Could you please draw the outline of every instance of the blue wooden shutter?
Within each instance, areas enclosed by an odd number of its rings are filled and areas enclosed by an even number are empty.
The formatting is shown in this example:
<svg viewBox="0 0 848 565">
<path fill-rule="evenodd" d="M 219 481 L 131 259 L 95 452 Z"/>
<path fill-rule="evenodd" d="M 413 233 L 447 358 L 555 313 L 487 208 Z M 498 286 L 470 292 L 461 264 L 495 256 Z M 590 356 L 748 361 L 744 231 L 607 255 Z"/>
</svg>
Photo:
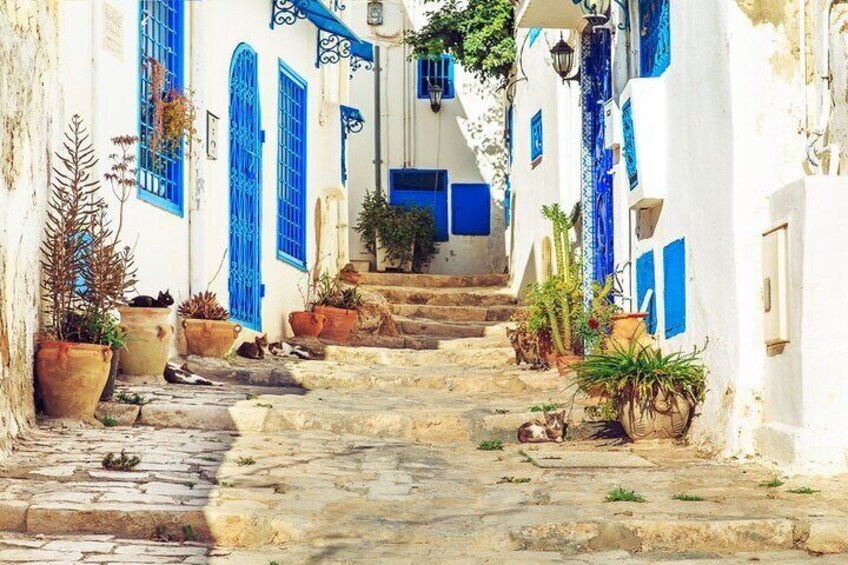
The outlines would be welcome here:
<svg viewBox="0 0 848 565">
<path fill-rule="evenodd" d="M 486 236 L 490 234 L 490 210 L 491 206 L 490 185 L 483 183 L 459 183 L 451 185 L 451 233 L 455 235 Z"/>
<path fill-rule="evenodd" d="M 448 241 L 449 236 L 448 223 L 447 195 L 448 189 L 448 170 L 398 169 L 392 169 L 389 174 L 390 182 L 390 204 L 400 206 L 414 206 L 428 208 L 432 211 L 435 221 L 436 235 L 435 240 L 441 242 Z"/>
<path fill-rule="evenodd" d="M 530 143 L 531 155 L 531 162 L 535 161 L 541 157 L 543 153 L 543 129 L 542 112 L 540 109 L 531 119 Z"/>
<path fill-rule="evenodd" d="M 306 269 L 306 208 L 307 112 L 307 86 L 305 81 L 280 60 L 279 64 L 278 107 L 278 148 L 277 181 L 278 188 L 277 245 L 278 258 L 302 269 Z"/>
<path fill-rule="evenodd" d="M 663 257 L 664 275 L 663 279 L 664 289 L 665 337 L 668 338 L 686 332 L 686 279 L 685 256 L 685 239 L 679 239 L 666 246 L 663 251 Z"/>
<path fill-rule="evenodd" d="M 636 268 L 637 290 L 637 308 L 641 308 L 642 303 L 649 290 L 653 291 L 653 295 L 648 304 L 647 311 L 646 325 L 649 333 L 654 334 L 657 328 L 656 313 L 656 288 L 655 279 L 654 256 L 653 251 L 648 251 L 637 259 Z"/>
<path fill-rule="evenodd" d="M 454 58 L 450 55 L 445 54 L 436 58 L 423 58 L 418 60 L 417 98 L 422 99 L 429 99 L 429 84 L 440 85 L 443 90 L 442 99 L 455 99 Z"/>
</svg>

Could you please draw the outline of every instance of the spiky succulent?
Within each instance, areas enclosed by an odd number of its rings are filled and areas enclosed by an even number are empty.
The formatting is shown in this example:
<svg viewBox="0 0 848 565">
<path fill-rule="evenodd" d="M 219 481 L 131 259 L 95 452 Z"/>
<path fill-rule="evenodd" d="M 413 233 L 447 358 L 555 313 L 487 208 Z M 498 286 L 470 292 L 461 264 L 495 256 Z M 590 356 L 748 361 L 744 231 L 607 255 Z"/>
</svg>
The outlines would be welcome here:
<svg viewBox="0 0 848 565">
<path fill-rule="evenodd" d="M 178 306 L 178 313 L 182 318 L 187 319 L 222 320 L 227 320 L 229 317 L 229 312 L 219 302 L 215 293 L 207 291 L 196 294 L 185 300 Z"/>
</svg>

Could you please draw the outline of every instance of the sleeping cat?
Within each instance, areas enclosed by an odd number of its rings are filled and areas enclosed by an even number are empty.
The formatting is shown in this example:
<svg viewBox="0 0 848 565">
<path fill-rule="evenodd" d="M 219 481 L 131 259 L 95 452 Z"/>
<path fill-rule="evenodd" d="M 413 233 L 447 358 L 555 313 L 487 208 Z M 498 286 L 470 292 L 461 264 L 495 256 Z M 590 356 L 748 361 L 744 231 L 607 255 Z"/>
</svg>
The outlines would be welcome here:
<svg viewBox="0 0 848 565">
<path fill-rule="evenodd" d="M 166 382 L 173 384 L 202 385 L 207 386 L 220 385 L 192 372 L 189 368 L 187 364 L 180 366 L 174 363 L 168 362 L 163 373 Z"/>
<path fill-rule="evenodd" d="M 520 426 L 517 434 L 517 438 L 520 443 L 538 443 L 551 442 L 562 443 L 566 432 L 567 426 L 565 421 L 566 417 L 565 410 L 554 413 L 544 412 L 544 422 L 537 419 L 526 423 Z"/>
<path fill-rule="evenodd" d="M 298 346 L 293 346 L 285 342 L 281 341 L 269 344 L 268 348 L 271 355 L 275 357 L 292 357 L 304 360 L 311 360 L 312 356 L 309 351 L 302 347 Z"/>
<path fill-rule="evenodd" d="M 265 356 L 265 349 L 269 344 L 266 333 L 255 338 L 254 342 L 243 342 L 238 348 L 236 352 L 238 356 L 255 360 L 262 360 Z"/>
<path fill-rule="evenodd" d="M 168 289 L 164 292 L 160 291 L 157 298 L 153 298 L 152 296 L 142 295 L 136 297 L 129 301 L 129 307 L 148 307 L 163 308 L 168 307 L 174 304 L 174 300 Z"/>
</svg>

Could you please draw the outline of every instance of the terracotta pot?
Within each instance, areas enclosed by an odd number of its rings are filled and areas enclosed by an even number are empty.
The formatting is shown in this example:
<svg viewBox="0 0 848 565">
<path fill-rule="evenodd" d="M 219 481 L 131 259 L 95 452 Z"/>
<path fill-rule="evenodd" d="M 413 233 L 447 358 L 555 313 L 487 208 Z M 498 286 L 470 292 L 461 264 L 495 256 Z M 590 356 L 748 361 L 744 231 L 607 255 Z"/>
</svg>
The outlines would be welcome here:
<svg viewBox="0 0 848 565">
<path fill-rule="evenodd" d="M 119 309 L 121 317 L 120 327 L 127 333 L 126 349 L 122 353 L 120 362 L 121 372 L 128 375 L 161 375 L 170 356 L 173 333 L 173 327 L 169 322 L 171 310 L 167 308 L 136 308 L 128 307 Z"/>
<path fill-rule="evenodd" d="M 290 313 L 288 320 L 295 337 L 318 337 L 324 328 L 326 320 L 326 316 L 318 313 L 301 311 Z"/>
<path fill-rule="evenodd" d="M 327 340 L 344 343 L 348 341 L 353 327 L 358 317 L 358 311 L 322 306 L 316 306 L 313 310 L 315 314 L 320 314 L 324 315 L 326 319 L 323 330 L 320 333 L 319 337 Z"/>
<path fill-rule="evenodd" d="M 652 341 L 651 336 L 648 332 L 645 320 L 647 313 L 640 312 L 638 313 L 622 313 L 613 315 L 611 333 L 607 341 L 607 349 L 614 343 L 624 348 L 628 348 L 632 342 L 642 346 L 648 346 L 652 345 Z"/>
<path fill-rule="evenodd" d="M 569 376 L 574 372 L 573 366 L 583 362 L 583 357 L 576 355 L 556 355 L 556 366 L 561 376 Z"/>
<path fill-rule="evenodd" d="M 47 341 L 40 344 L 36 358 L 36 376 L 45 411 L 49 417 L 62 418 L 88 419 L 93 418 L 100 397 L 108 378 L 112 356 L 112 352 L 109 346 L 55 341 Z"/>
<path fill-rule="evenodd" d="M 122 350 L 118 348 L 111 348 L 112 353 L 112 357 L 107 381 L 100 396 L 100 401 L 107 401 L 111 399 L 114 392 L 118 373 L 119 373 L 119 367 Z"/>
<path fill-rule="evenodd" d="M 181 323 L 186 341 L 187 353 L 196 355 L 223 359 L 232 348 L 238 335 L 243 330 L 241 326 L 233 322 L 221 320 L 184 319 Z"/>
<path fill-rule="evenodd" d="M 683 396 L 676 394 L 668 396 L 661 393 L 652 402 L 633 397 L 628 401 L 619 403 L 618 410 L 619 421 L 627 434 L 634 441 L 650 439 L 674 439 L 682 437 L 686 430 L 690 420 L 692 408 L 690 404 Z"/>
</svg>

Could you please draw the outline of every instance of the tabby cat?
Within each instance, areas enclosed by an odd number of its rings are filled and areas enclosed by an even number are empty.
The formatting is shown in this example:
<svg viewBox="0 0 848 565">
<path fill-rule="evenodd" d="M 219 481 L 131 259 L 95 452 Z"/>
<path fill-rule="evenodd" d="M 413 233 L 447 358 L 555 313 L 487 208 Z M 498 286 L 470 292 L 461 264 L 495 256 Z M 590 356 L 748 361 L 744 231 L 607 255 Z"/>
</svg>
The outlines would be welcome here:
<svg viewBox="0 0 848 565">
<path fill-rule="evenodd" d="M 264 334 L 255 338 L 254 342 L 245 342 L 240 345 L 237 350 L 237 355 L 244 358 L 256 360 L 261 360 L 265 358 L 265 350 L 269 345 L 267 334 Z"/>
<path fill-rule="evenodd" d="M 517 434 L 517 438 L 520 443 L 539 443 L 552 442 L 561 443 L 564 439 L 567 427 L 566 422 L 566 414 L 564 410 L 556 413 L 544 412 L 544 421 L 537 419 L 526 423 L 520 426 Z"/>
</svg>

